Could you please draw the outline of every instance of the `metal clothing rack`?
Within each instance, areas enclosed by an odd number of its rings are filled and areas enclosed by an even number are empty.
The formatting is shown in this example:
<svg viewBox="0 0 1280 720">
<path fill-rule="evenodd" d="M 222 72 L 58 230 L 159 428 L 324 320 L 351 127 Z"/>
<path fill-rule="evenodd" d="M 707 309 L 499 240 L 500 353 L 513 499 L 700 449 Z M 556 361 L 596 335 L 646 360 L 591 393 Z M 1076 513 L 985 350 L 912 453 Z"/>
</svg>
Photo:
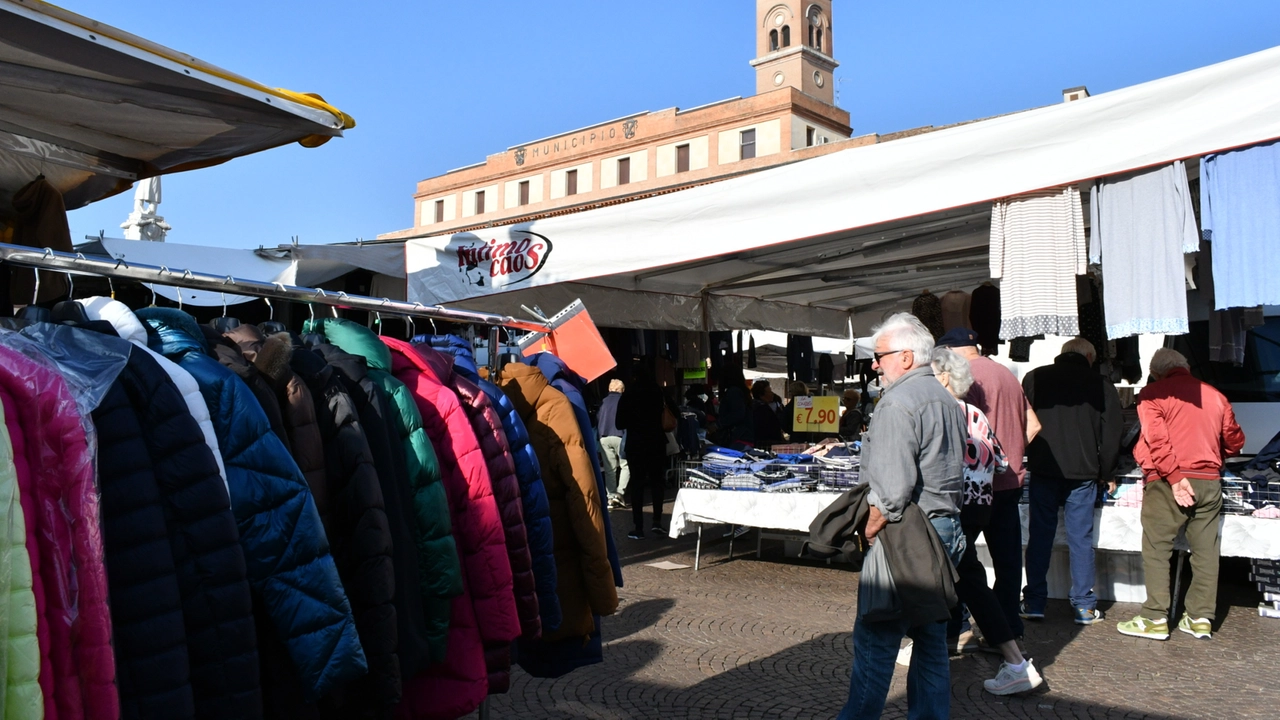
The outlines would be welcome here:
<svg viewBox="0 0 1280 720">
<path fill-rule="evenodd" d="M 216 292 L 312 304 L 316 303 L 391 315 L 418 317 L 489 326 L 491 338 L 496 337 L 498 327 L 537 332 L 548 332 L 551 326 L 543 322 L 522 320 L 509 316 L 439 307 L 325 290 L 209 274 L 186 269 L 178 269 L 86 256 L 81 253 L 66 253 L 47 248 L 40 250 L 0 242 L 0 260 L 19 266 L 53 271 L 86 273 L 104 277 Z"/>
</svg>

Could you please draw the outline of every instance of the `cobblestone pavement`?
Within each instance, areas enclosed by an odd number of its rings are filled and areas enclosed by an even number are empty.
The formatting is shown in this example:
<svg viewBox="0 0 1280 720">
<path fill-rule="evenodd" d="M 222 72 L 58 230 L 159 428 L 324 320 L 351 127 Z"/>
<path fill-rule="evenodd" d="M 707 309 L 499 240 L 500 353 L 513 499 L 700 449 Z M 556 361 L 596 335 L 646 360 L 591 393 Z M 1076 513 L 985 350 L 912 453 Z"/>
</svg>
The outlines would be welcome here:
<svg viewBox="0 0 1280 720">
<path fill-rule="evenodd" d="M 738 540 L 733 561 L 729 562 L 722 527 L 709 526 L 704 535 L 702 571 L 695 577 L 692 569 L 663 571 L 644 565 L 663 560 L 693 565 L 693 536 L 675 540 L 652 536 L 640 541 L 629 540 L 630 513 L 613 512 L 614 528 L 625 567 L 619 614 L 604 620 L 605 662 L 554 680 L 535 679 L 514 668 L 510 694 L 491 698 L 492 718 L 726 719 L 733 718 L 835 718 L 847 692 L 857 575 L 844 568 L 782 557 L 782 543 L 766 541 L 764 560 L 738 556 L 745 549 L 754 550 L 754 534 Z M 1026 646 L 1046 680 L 1045 686 L 1027 696 L 999 698 L 984 693 L 981 682 L 997 672 L 998 656 L 982 654 L 952 659 L 952 717 L 1115 718 L 1280 718 L 1280 620 L 1260 619 L 1255 608 L 1260 597 L 1245 583 L 1243 563 L 1223 561 L 1225 622 L 1210 642 L 1177 632 L 1165 643 L 1118 635 L 1113 622 L 1136 615 L 1138 605 L 1104 603 L 1108 621 L 1087 628 L 1072 624 L 1066 602 L 1050 602 L 1046 621 L 1028 625 Z M 906 671 L 897 667 L 884 718 L 906 718 Z"/>
</svg>

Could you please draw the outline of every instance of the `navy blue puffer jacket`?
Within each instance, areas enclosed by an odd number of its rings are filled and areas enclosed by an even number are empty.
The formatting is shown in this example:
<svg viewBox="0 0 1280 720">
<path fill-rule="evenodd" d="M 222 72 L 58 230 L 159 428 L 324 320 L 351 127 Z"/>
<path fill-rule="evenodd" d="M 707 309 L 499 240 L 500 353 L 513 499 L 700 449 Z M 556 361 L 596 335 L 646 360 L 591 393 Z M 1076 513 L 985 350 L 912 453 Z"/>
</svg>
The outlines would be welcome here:
<svg viewBox="0 0 1280 720">
<path fill-rule="evenodd" d="M 145 308 L 137 315 L 147 326 L 149 347 L 179 364 L 194 377 L 209 408 L 227 471 L 232 509 L 238 525 L 251 587 L 273 621 L 276 633 L 286 645 L 308 700 L 313 700 L 367 672 L 367 662 L 358 638 L 352 611 L 340 581 L 313 498 L 297 466 L 271 428 L 255 397 L 239 378 L 208 355 L 201 330 L 192 317 L 177 309 Z"/>
<path fill-rule="evenodd" d="M 455 356 L 454 371 L 477 384 L 498 410 L 515 465 L 522 496 L 524 519 L 533 566 L 543 630 L 548 633 L 559 628 L 561 621 L 561 610 L 557 593 L 557 572 L 549 504 L 536 455 L 523 422 L 509 398 L 493 383 L 480 377 L 470 344 L 458 336 L 419 336 L 414 342 L 426 342 L 439 351 Z"/>
</svg>

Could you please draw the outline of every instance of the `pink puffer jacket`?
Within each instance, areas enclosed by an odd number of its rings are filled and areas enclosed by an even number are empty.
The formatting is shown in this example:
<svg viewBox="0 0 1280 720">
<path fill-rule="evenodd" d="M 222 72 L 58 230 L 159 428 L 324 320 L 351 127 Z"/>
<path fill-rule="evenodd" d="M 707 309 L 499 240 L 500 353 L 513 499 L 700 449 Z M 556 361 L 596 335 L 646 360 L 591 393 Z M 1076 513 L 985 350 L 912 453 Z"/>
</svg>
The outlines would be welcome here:
<svg viewBox="0 0 1280 720">
<path fill-rule="evenodd" d="M 452 387 L 460 399 L 482 450 L 489 473 L 492 489 L 502 520 L 507 554 L 512 570 L 514 595 L 523 638 L 535 638 L 541 635 L 538 600 L 523 510 L 520 485 L 516 475 L 515 466 L 499 415 L 489 399 L 476 384 L 453 371 L 454 357 L 423 345 L 415 345 L 417 350 L 439 378 Z M 506 688 L 494 687 L 495 677 L 490 676 L 490 693 L 506 692 Z M 502 646 L 504 653 L 509 650 L 509 646 Z"/>
<path fill-rule="evenodd" d="M 111 641 L 111 628 L 93 461 L 76 402 L 58 372 L 8 348 L 0 347 L 0 392 L 4 397 L 7 427 L 22 430 L 26 470 L 19 463 L 19 483 L 39 617 L 38 636 L 42 657 L 40 681 L 45 699 L 45 717 L 54 720 L 117 720 L 120 714 Z"/>
<path fill-rule="evenodd" d="M 507 554 L 502 522 L 481 448 L 466 413 L 454 391 L 443 383 L 416 348 L 403 341 L 384 337 L 383 341 L 392 353 L 392 374 L 408 387 L 422 416 L 424 428 L 438 457 L 453 522 L 453 534 L 456 539 L 477 625 L 486 648 L 509 646 L 521 633 L 513 592 L 511 566 Z M 489 668 L 491 675 L 496 669 L 506 673 L 507 668 Z"/>
</svg>

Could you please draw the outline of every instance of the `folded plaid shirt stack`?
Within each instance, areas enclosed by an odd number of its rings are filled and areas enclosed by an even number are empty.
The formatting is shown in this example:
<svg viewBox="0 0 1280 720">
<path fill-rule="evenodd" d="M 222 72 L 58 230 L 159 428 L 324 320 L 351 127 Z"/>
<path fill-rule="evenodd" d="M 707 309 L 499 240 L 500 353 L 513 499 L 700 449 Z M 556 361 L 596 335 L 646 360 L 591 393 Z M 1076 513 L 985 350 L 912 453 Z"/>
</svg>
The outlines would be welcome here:
<svg viewBox="0 0 1280 720">
<path fill-rule="evenodd" d="M 721 480 L 721 489 L 727 490 L 750 491 L 760 491 L 764 483 L 761 479 L 750 473 L 739 473 L 726 476 Z"/>
</svg>

